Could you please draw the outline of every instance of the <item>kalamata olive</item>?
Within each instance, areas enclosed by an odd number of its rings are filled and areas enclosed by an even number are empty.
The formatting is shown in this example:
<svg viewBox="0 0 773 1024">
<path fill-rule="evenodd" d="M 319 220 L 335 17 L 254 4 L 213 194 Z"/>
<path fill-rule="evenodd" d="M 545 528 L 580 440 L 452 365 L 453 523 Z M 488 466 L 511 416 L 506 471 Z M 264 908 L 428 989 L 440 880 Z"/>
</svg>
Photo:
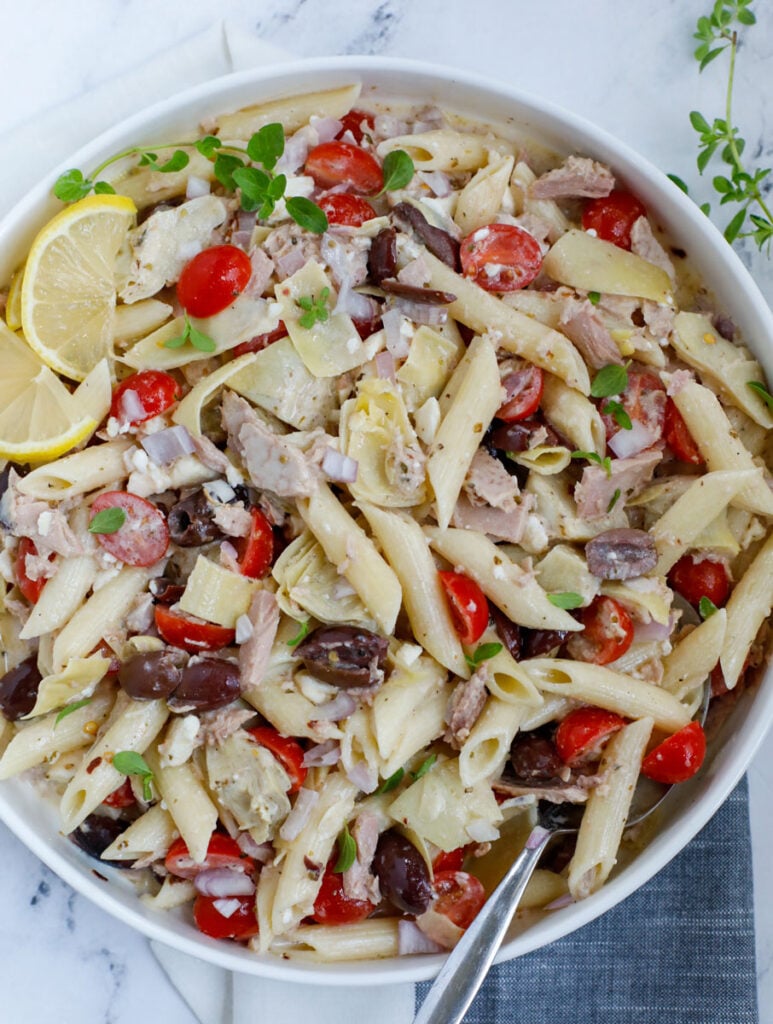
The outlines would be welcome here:
<svg viewBox="0 0 773 1024">
<path fill-rule="evenodd" d="M 185 589 L 184 585 L 176 583 L 172 580 L 164 576 L 150 580 L 149 588 L 155 603 L 170 605 L 177 603 L 183 595 Z"/>
<path fill-rule="evenodd" d="M 414 845 L 400 833 L 392 829 L 381 834 L 373 861 L 373 869 L 379 881 L 382 894 L 398 909 L 406 913 L 419 915 L 426 910 L 431 898 L 431 886 L 426 862 Z"/>
<path fill-rule="evenodd" d="M 605 531 L 590 540 L 585 547 L 585 551 L 588 567 L 591 573 L 598 578 L 612 580 L 625 580 L 643 575 L 653 569 L 657 563 L 658 557 L 654 540 L 646 531 L 628 528 L 619 528 Z"/>
<path fill-rule="evenodd" d="M 517 661 L 521 660 L 523 643 L 521 627 L 508 618 L 499 608 L 489 601 L 489 612 L 494 621 L 497 633 L 511 655 Z"/>
<path fill-rule="evenodd" d="M 563 776 L 566 772 L 566 766 L 560 757 L 553 741 L 535 732 L 523 732 L 517 734 L 511 747 L 510 760 L 516 778 L 525 785 L 561 785 L 565 781 Z"/>
<path fill-rule="evenodd" d="M 545 435 L 539 444 L 551 446 L 560 445 L 560 439 L 553 429 L 536 417 L 526 419 L 495 427 L 488 436 L 488 443 L 495 448 L 503 451 L 520 452 L 528 450 L 532 443 L 532 437 L 538 431 L 544 431 Z"/>
<path fill-rule="evenodd" d="M 175 710 L 187 710 L 204 711 L 216 709 L 232 702 L 240 696 L 240 678 L 238 666 L 232 662 L 210 657 L 203 657 L 196 661 L 192 661 L 183 669 L 181 681 L 174 693 L 168 700 L 169 707 Z"/>
<path fill-rule="evenodd" d="M 396 279 L 388 278 L 381 281 L 381 287 L 385 292 L 410 301 L 434 305 L 446 305 L 456 300 L 456 296 L 452 293 L 435 289 L 420 287 L 404 283 Z"/>
<path fill-rule="evenodd" d="M 161 650 L 137 654 L 122 664 L 118 672 L 118 680 L 123 690 L 135 700 L 167 699 L 176 689 L 182 680 L 182 667 L 180 653 L 169 650 Z"/>
<path fill-rule="evenodd" d="M 171 541 L 182 547 L 190 547 L 199 546 L 221 538 L 222 532 L 213 519 L 213 509 L 202 489 L 172 507 L 168 514 L 167 520 Z"/>
<path fill-rule="evenodd" d="M 33 655 L 22 662 L 3 676 L 0 680 L 0 709 L 7 720 L 13 721 L 17 720 L 28 714 L 33 708 L 37 700 L 38 688 L 42 678 L 37 666 L 37 657 Z"/>
<path fill-rule="evenodd" d="M 128 827 L 131 822 L 98 814 L 92 814 L 85 819 L 80 826 L 71 833 L 70 838 L 79 847 L 90 856 L 96 859 L 100 859 L 101 855 Z M 101 863 L 123 868 L 132 867 L 130 862 L 108 860 Z"/>
<path fill-rule="evenodd" d="M 567 630 L 544 630 L 522 629 L 522 658 L 528 658 L 539 657 L 547 654 L 563 644 L 569 634 Z"/>
<path fill-rule="evenodd" d="M 380 680 L 386 661 L 388 642 L 386 638 L 368 630 L 350 626 L 324 626 L 314 631 L 297 647 L 296 652 L 309 672 L 318 679 L 344 689 L 366 687 Z"/>
<path fill-rule="evenodd" d="M 392 214 L 396 221 L 410 228 L 431 253 L 455 271 L 459 271 L 461 267 L 459 255 L 459 243 L 447 232 L 430 224 L 418 208 L 408 203 L 399 203 L 394 207 Z"/>
<path fill-rule="evenodd" d="M 368 266 L 370 278 L 374 283 L 379 284 L 386 278 L 393 278 L 397 271 L 397 261 L 396 232 L 394 228 L 385 228 L 376 235 L 372 241 L 368 259 Z"/>
</svg>

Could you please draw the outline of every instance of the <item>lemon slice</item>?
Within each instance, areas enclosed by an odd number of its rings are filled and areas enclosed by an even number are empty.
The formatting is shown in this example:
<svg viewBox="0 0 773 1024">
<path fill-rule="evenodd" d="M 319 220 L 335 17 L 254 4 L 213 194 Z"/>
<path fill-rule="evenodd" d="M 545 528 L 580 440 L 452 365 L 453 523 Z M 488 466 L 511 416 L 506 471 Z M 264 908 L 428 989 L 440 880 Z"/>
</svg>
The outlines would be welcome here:
<svg viewBox="0 0 773 1024">
<path fill-rule="evenodd" d="M 20 462 L 39 462 L 55 458 L 79 444 L 96 429 L 105 403 L 105 382 L 109 393 L 109 375 L 106 362 L 98 364 L 93 373 L 72 395 L 59 379 L 24 342 L 0 321 L 0 365 L 3 369 L 0 375 L 0 457 Z"/>
<path fill-rule="evenodd" d="M 9 288 L 6 306 L 6 324 L 13 332 L 21 328 L 21 286 L 23 278 L 23 267 L 15 271 L 11 280 Z"/>
<path fill-rule="evenodd" d="M 135 205 L 126 196 L 95 194 L 64 209 L 43 228 L 34 241 L 27 259 L 21 291 L 21 318 L 24 335 L 30 346 L 48 366 L 69 378 L 82 381 L 101 359 L 112 354 L 116 297 L 115 262 L 136 214 Z"/>
</svg>

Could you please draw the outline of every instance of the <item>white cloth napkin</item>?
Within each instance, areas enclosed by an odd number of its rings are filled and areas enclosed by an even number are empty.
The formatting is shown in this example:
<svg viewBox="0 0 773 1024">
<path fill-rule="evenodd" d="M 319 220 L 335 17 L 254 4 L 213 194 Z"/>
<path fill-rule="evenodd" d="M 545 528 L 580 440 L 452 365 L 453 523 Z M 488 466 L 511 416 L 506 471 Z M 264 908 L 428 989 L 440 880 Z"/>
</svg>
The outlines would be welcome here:
<svg viewBox="0 0 773 1024">
<path fill-rule="evenodd" d="M 71 153 L 116 122 L 157 101 L 193 85 L 224 74 L 289 59 L 291 55 L 259 39 L 250 28 L 229 20 L 217 23 L 174 49 L 167 50 L 139 67 L 17 127 L 0 144 L 0 216 L 22 196 L 30 184 L 29 167 L 34 166 L 40 177 L 50 171 Z M 410 1024 L 414 1015 L 415 996 L 413 984 L 359 988 L 278 983 L 247 975 L 234 974 L 152 941 L 151 948 L 169 977 L 202 1024 L 253 1024 L 260 1019 L 276 1024 L 339 1024 L 342 1019 L 367 1020 L 369 1024 Z"/>
</svg>

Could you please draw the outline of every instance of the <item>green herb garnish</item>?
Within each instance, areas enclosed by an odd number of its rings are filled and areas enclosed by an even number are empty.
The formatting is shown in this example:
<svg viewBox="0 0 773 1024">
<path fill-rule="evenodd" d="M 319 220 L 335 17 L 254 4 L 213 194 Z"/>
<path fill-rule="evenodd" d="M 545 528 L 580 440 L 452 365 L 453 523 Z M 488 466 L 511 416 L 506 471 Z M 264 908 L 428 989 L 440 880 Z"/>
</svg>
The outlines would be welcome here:
<svg viewBox="0 0 773 1024">
<path fill-rule="evenodd" d="M 481 663 L 494 657 L 503 649 L 503 645 L 498 642 L 490 642 L 478 646 L 471 655 L 465 655 L 465 659 L 468 665 L 472 668 L 478 667 Z"/>
<path fill-rule="evenodd" d="M 704 595 L 700 598 L 698 608 L 701 617 L 705 620 L 718 611 L 717 607 L 711 600 L 711 599 Z"/>
<path fill-rule="evenodd" d="M 129 776 L 137 776 L 142 780 L 143 790 L 143 796 L 146 801 L 150 801 L 152 797 L 151 781 L 155 776 L 142 755 L 134 751 L 121 751 L 114 754 L 112 760 L 113 767 L 122 774 Z"/>
<path fill-rule="evenodd" d="M 773 397 L 761 382 L 757 381 L 749 381 L 746 386 L 756 393 L 765 402 L 769 409 L 773 410 Z"/>
<path fill-rule="evenodd" d="M 127 519 L 127 513 L 121 507 L 110 507 L 98 511 L 92 518 L 88 527 L 88 531 L 93 534 L 112 534 L 116 532 L 123 526 Z"/>
<path fill-rule="evenodd" d="M 606 512 L 610 514 L 613 509 L 618 501 L 621 495 L 621 491 L 618 487 L 614 492 L 608 504 Z"/>
<path fill-rule="evenodd" d="M 55 721 L 55 726 L 59 724 L 62 720 L 74 712 L 85 706 L 89 705 L 92 701 L 92 698 L 88 697 L 65 706 L 57 715 Z"/>
<path fill-rule="evenodd" d="M 410 156 L 406 151 L 398 149 L 387 153 L 383 163 L 383 176 L 384 184 L 378 195 L 405 187 L 411 180 L 415 172 L 415 166 Z"/>
<path fill-rule="evenodd" d="M 578 450 L 571 453 L 571 459 L 578 459 L 582 458 L 595 463 L 604 468 L 608 477 L 611 477 L 611 457 L 607 456 L 603 458 L 594 452 L 587 452 Z"/>
<path fill-rule="evenodd" d="M 415 772 L 411 772 L 412 777 L 416 782 L 423 777 L 433 766 L 437 760 L 437 754 L 432 754 L 426 758 Z"/>
<path fill-rule="evenodd" d="M 171 349 L 175 349 L 180 348 L 188 342 L 195 348 L 203 352 L 214 352 L 216 349 L 216 344 L 213 339 L 197 329 L 186 314 L 185 321 L 185 326 L 182 334 L 168 340 L 164 343 L 164 347 Z"/>
<path fill-rule="evenodd" d="M 701 72 L 725 51 L 729 51 L 724 117 L 715 118 L 710 122 L 698 111 L 693 110 L 689 116 L 691 126 L 699 136 L 698 145 L 697 168 L 702 176 L 716 153 L 725 166 L 724 172 L 714 176 L 712 183 L 721 205 L 734 204 L 740 206 L 724 229 L 724 236 L 729 243 L 740 237 L 751 237 L 759 248 L 769 247 L 773 234 L 773 215 L 764 198 L 771 169 L 746 167 L 742 159 L 747 144 L 733 122 L 732 109 L 736 58 L 739 51 L 741 31 L 755 24 L 756 18 L 751 8 L 752 0 L 716 0 L 710 14 L 698 18 L 694 37 L 699 43 L 694 53 Z M 670 175 L 672 181 L 687 193 L 687 188 L 682 180 Z M 701 208 L 707 215 L 711 213 L 710 203 L 703 203 Z"/>
<path fill-rule="evenodd" d="M 583 603 L 583 598 L 578 594 L 571 592 L 559 592 L 561 593 L 547 594 L 548 601 L 556 607 L 569 610 L 580 607 Z"/>
<path fill-rule="evenodd" d="M 614 400 L 609 402 L 602 408 L 602 412 L 606 415 L 611 415 L 619 427 L 626 430 L 632 430 L 632 422 L 628 413 L 620 402 Z"/>
<path fill-rule="evenodd" d="M 327 303 L 331 291 L 328 287 L 324 287 L 316 299 L 312 296 L 300 296 L 295 303 L 304 311 L 298 320 L 299 325 L 308 330 L 312 328 L 318 322 L 322 323 L 327 321 L 329 317 L 329 310 Z"/>
<path fill-rule="evenodd" d="M 405 774 L 405 769 L 401 767 L 397 769 L 394 773 L 384 780 L 375 792 L 375 795 L 388 793 L 395 789 L 401 782 Z"/>
<path fill-rule="evenodd" d="M 284 198 L 287 180 L 284 174 L 274 175 L 273 171 L 285 148 L 284 128 L 277 122 L 264 126 L 252 136 L 245 147 L 225 143 L 214 135 L 206 135 L 198 139 L 168 143 L 150 149 L 146 147 L 130 147 L 106 159 L 87 178 L 80 169 L 70 169 L 60 176 L 54 186 L 54 194 L 64 202 L 74 202 L 87 196 L 92 190 L 96 193 L 114 193 L 115 189 L 107 182 L 98 179 L 99 174 L 116 161 L 135 156 L 138 166 L 162 173 L 181 171 L 191 162 L 186 149 L 194 149 L 213 164 L 213 173 L 218 182 L 229 192 L 240 191 L 242 207 L 248 211 L 256 211 L 259 219 L 265 219 L 272 214 L 279 200 Z M 323 233 L 329 225 L 323 210 L 309 199 L 302 197 L 290 197 L 285 200 L 287 213 L 299 226 L 316 233 Z M 173 150 L 171 156 L 161 162 L 158 150 Z"/>
<path fill-rule="evenodd" d="M 628 385 L 628 375 L 625 367 L 617 364 L 610 364 L 599 370 L 591 385 L 591 396 L 597 398 L 603 398 L 621 394 Z"/>
<path fill-rule="evenodd" d="M 597 291 L 590 291 L 587 293 L 587 297 L 591 304 L 598 305 L 601 297 L 601 293 Z"/>
<path fill-rule="evenodd" d="M 309 621 L 307 620 L 300 622 L 297 634 L 285 643 L 289 647 L 294 648 L 300 644 L 303 639 L 307 636 L 310 630 Z"/>
<path fill-rule="evenodd" d="M 337 840 L 338 856 L 333 871 L 335 873 L 342 873 L 346 871 L 354 864 L 357 853 L 357 847 L 356 842 L 350 833 L 347 825 L 345 825 Z"/>
</svg>

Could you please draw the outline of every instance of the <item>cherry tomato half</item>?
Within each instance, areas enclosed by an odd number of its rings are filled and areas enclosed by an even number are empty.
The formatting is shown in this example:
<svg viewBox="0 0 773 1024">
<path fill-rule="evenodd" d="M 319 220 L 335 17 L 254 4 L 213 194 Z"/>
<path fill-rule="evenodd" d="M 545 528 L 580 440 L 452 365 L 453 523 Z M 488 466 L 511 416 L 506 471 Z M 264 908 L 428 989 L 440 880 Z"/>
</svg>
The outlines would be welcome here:
<svg viewBox="0 0 773 1024">
<path fill-rule="evenodd" d="M 184 310 L 191 316 L 202 318 L 213 316 L 227 308 L 246 287 L 252 274 L 252 266 L 248 255 L 236 246 L 224 244 L 206 249 L 194 256 L 184 267 L 177 284 L 177 297 Z"/>
<path fill-rule="evenodd" d="M 271 566 L 274 553 L 274 539 L 273 532 L 270 522 L 261 510 L 251 506 L 250 511 L 252 522 L 250 533 L 247 537 L 237 539 L 236 547 L 239 564 L 242 574 L 254 579 L 261 578 L 266 575 Z"/>
<path fill-rule="evenodd" d="M 278 325 L 273 331 L 262 334 L 239 344 L 232 351 L 234 358 L 250 353 L 260 351 L 277 341 L 287 336 L 287 330 L 283 321 L 279 321 Z"/>
<path fill-rule="evenodd" d="M 453 924 L 462 929 L 468 928 L 484 904 L 486 896 L 483 884 L 474 876 L 464 871 L 442 871 L 435 874 L 432 886 L 437 898 L 431 907 L 434 911 L 447 917 Z"/>
<path fill-rule="evenodd" d="M 632 421 L 646 427 L 652 440 L 650 446 L 656 443 L 662 435 L 664 427 L 666 400 L 664 385 L 655 374 L 636 371 L 628 371 L 628 384 L 619 399 L 623 408 Z M 604 397 L 599 403 L 608 439 L 612 438 L 621 428 L 614 416 L 602 413 L 610 399 Z"/>
<path fill-rule="evenodd" d="M 615 190 L 605 197 L 590 200 L 585 207 L 582 217 L 582 225 L 585 230 L 594 230 L 599 238 L 612 243 L 623 249 L 630 250 L 631 246 L 630 232 L 633 225 L 638 218 L 646 215 L 646 208 L 634 195 L 621 190 Z"/>
<path fill-rule="evenodd" d="M 128 565 L 143 567 L 152 565 L 164 556 L 169 543 L 169 533 L 165 517 L 155 505 L 138 495 L 122 491 L 111 491 L 98 495 L 92 503 L 90 514 L 90 521 L 100 512 L 113 508 L 121 509 L 125 514 L 125 520 L 117 531 L 110 533 L 96 533 L 97 540 L 112 556 Z"/>
<path fill-rule="evenodd" d="M 604 741 L 626 724 L 626 720 L 619 715 L 601 708 L 589 706 L 578 708 L 571 712 L 560 722 L 555 735 L 555 743 L 562 760 L 572 766 L 580 764 L 593 757 L 600 749 Z"/>
<path fill-rule="evenodd" d="M 103 803 L 114 808 L 123 808 L 133 805 L 136 801 L 132 788 L 130 778 L 127 777 L 121 785 L 104 799 Z"/>
<path fill-rule="evenodd" d="M 334 224 L 353 227 L 359 227 L 367 221 L 375 217 L 376 213 L 372 206 L 363 198 L 347 193 L 333 193 L 319 199 L 318 204 L 327 216 L 329 224 Z"/>
<path fill-rule="evenodd" d="M 269 750 L 280 763 L 290 778 L 292 784 L 289 792 L 296 792 L 302 786 L 307 774 L 307 769 L 303 764 L 304 751 L 296 740 L 283 736 L 275 729 L 269 726 L 259 726 L 246 731 L 262 746 Z"/>
<path fill-rule="evenodd" d="M 173 612 L 166 606 L 159 604 L 154 607 L 155 624 L 160 636 L 169 644 L 191 653 L 219 650 L 233 643 L 235 638 L 235 630 L 212 623 L 194 620 Z"/>
<path fill-rule="evenodd" d="M 606 665 L 620 657 L 627 651 L 633 640 L 634 628 L 632 620 L 625 608 L 613 598 L 602 596 L 596 598 L 588 607 L 582 610 L 580 619 L 585 629 L 580 633 L 572 633 L 567 643 L 568 651 L 574 659 L 601 665 Z"/>
<path fill-rule="evenodd" d="M 376 908 L 369 900 L 352 899 L 346 896 L 343 889 L 343 879 L 341 873 L 333 873 L 334 860 L 331 859 L 327 866 L 321 885 L 314 904 L 313 917 L 316 922 L 321 924 L 338 925 L 358 922 L 365 919 Z"/>
<path fill-rule="evenodd" d="M 192 879 L 201 871 L 215 868 L 237 870 L 249 875 L 255 872 L 255 861 L 241 850 L 235 840 L 219 832 L 215 832 L 210 839 L 204 861 L 198 863 L 192 859 L 187 845 L 183 839 L 179 838 L 173 842 L 165 858 L 165 867 L 169 872 L 177 877 Z"/>
<path fill-rule="evenodd" d="M 466 575 L 451 571 L 440 571 L 439 577 L 447 598 L 456 630 L 462 643 L 469 645 L 476 643 L 480 639 L 488 624 L 488 606 L 486 598 L 479 586 Z"/>
<path fill-rule="evenodd" d="M 432 866 L 434 874 L 447 871 L 461 871 L 466 854 L 466 847 L 460 847 L 449 852 L 441 851 L 436 855 L 432 862 Z"/>
<path fill-rule="evenodd" d="M 258 934 L 258 924 L 256 914 L 256 903 L 254 895 L 247 895 L 216 898 L 198 895 L 193 903 L 193 916 L 198 929 L 204 934 L 216 939 L 246 940 Z"/>
<path fill-rule="evenodd" d="M 684 462 L 696 465 L 702 465 L 704 460 L 685 422 L 673 400 L 669 397 L 666 402 L 664 426 L 664 434 L 666 441 L 676 458 Z"/>
<path fill-rule="evenodd" d="M 154 370 L 144 370 L 125 378 L 114 390 L 109 414 L 120 422 L 135 425 L 142 423 L 159 415 L 171 407 L 180 397 L 180 385 L 172 376 L 162 371 Z M 134 408 L 138 403 L 142 410 L 138 414 Z M 131 393 L 132 399 L 127 398 L 127 392 Z"/>
<path fill-rule="evenodd" d="M 535 413 L 540 405 L 544 388 L 544 376 L 541 368 L 527 364 L 521 368 L 507 375 L 502 382 L 506 392 L 507 398 L 496 414 L 497 418 L 506 422 L 515 422 L 527 418 Z"/>
<path fill-rule="evenodd" d="M 655 781 L 666 784 L 673 784 L 685 781 L 695 775 L 702 765 L 706 751 L 706 736 L 699 722 L 691 722 L 658 745 L 644 758 L 641 769 L 643 774 Z"/>
<path fill-rule="evenodd" d="M 15 571 L 16 583 L 23 596 L 32 604 L 36 604 L 47 581 L 46 577 L 34 580 L 28 576 L 27 567 L 27 557 L 38 557 L 37 547 L 29 537 L 22 537 L 18 546 L 15 564 Z M 55 557 L 53 553 L 48 556 L 48 560 L 52 562 Z"/>
<path fill-rule="evenodd" d="M 370 113 L 357 109 L 352 109 L 340 119 L 342 126 L 338 136 L 339 139 L 346 131 L 350 131 L 356 142 L 360 144 L 366 131 L 369 133 L 373 131 L 374 125 L 374 115 Z"/>
<path fill-rule="evenodd" d="M 708 559 L 696 560 L 688 554 L 681 557 L 668 572 L 668 581 L 672 588 L 691 604 L 697 607 L 702 597 L 707 597 L 715 606 L 720 607 L 726 603 L 730 592 L 730 580 L 724 564 Z"/>
<path fill-rule="evenodd" d="M 380 191 L 383 186 L 383 174 L 380 165 L 370 153 L 356 145 L 339 141 L 332 141 L 318 145 L 309 152 L 305 165 L 305 173 L 311 176 L 319 187 L 328 189 L 338 185 L 346 185 L 358 194 L 372 195 Z"/>
<path fill-rule="evenodd" d="M 463 274 L 474 279 L 475 283 L 485 290 L 493 292 L 504 292 L 522 289 L 536 278 L 542 266 L 542 255 L 539 244 L 533 236 L 515 225 L 503 224 L 492 224 L 474 231 L 462 240 L 460 247 L 460 256 Z"/>
</svg>

